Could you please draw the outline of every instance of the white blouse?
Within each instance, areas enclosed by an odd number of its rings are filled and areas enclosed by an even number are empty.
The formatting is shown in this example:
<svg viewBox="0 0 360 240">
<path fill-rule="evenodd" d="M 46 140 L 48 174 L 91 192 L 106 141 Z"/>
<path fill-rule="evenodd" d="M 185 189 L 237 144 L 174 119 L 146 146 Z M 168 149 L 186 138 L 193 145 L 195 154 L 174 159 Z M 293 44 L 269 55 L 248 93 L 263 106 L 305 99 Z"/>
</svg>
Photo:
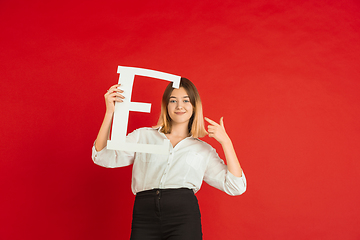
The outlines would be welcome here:
<svg viewBox="0 0 360 240">
<path fill-rule="evenodd" d="M 221 190 L 230 195 L 239 195 L 245 192 L 247 183 L 243 172 L 241 177 L 237 177 L 228 171 L 227 167 L 222 159 L 220 159 L 215 149 L 208 144 L 196 138 L 188 137 L 181 141 L 174 147 L 170 146 L 170 151 L 168 155 L 164 155 L 112 150 L 105 148 L 98 152 L 93 145 L 92 152 L 92 158 L 95 164 L 105 167 L 111 168 L 127 166 L 133 164 L 132 177 L 132 192 L 135 194 L 141 191 L 157 188 L 191 188 L 195 193 L 200 189 L 203 180 L 210 185 Z M 127 135 L 127 142 L 137 143 L 156 144 L 162 145 L 167 137 L 159 129 L 147 128 L 140 128 Z"/>
</svg>

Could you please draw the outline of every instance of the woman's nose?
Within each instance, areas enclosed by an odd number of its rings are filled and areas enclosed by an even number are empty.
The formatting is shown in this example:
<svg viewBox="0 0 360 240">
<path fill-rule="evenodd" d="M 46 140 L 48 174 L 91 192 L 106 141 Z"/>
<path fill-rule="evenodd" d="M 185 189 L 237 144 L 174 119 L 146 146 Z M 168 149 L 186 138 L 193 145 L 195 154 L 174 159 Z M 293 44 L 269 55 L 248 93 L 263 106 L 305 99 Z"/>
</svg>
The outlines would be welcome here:
<svg viewBox="0 0 360 240">
<path fill-rule="evenodd" d="M 183 108 L 182 103 L 180 102 L 178 102 L 176 108 L 179 109 Z"/>
</svg>

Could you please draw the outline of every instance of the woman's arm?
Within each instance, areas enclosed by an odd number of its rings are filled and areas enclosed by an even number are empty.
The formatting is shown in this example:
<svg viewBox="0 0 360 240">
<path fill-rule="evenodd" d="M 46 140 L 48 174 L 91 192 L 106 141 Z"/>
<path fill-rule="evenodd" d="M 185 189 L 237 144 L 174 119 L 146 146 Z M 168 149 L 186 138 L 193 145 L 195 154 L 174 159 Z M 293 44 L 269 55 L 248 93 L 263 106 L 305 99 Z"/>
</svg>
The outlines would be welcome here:
<svg viewBox="0 0 360 240">
<path fill-rule="evenodd" d="M 213 137 L 214 138 L 222 145 L 223 151 L 224 151 L 228 169 L 234 176 L 238 177 L 242 177 L 242 169 L 239 162 L 233 146 L 232 142 L 230 138 L 227 134 L 225 130 L 223 121 L 223 117 L 221 117 L 220 122 L 220 124 L 216 123 L 216 122 L 205 117 L 205 120 L 211 125 L 208 125 L 208 129 L 209 137 Z"/>
<path fill-rule="evenodd" d="M 124 96 L 120 94 L 124 91 L 118 88 L 121 84 L 116 84 L 111 87 L 104 96 L 106 105 L 106 112 L 101 126 L 96 139 L 95 143 L 95 147 L 96 151 L 100 151 L 104 148 L 105 148 L 107 144 L 107 140 L 109 139 L 110 133 L 111 124 L 115 107 L 115 102 L 121 102 L 124 97 Z"/>
</svg>

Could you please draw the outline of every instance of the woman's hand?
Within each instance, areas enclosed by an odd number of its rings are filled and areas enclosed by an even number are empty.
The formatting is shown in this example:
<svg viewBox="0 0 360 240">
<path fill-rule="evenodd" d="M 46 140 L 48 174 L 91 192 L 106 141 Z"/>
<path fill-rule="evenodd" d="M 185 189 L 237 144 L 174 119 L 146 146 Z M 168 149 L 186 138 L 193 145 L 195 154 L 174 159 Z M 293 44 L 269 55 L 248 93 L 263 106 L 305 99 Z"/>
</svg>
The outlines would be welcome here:
<svg viewBox="0 0 360 240">
<path fill-rule="evenodd" d="M 115 102 L 123 102 L 124 97 L 121 93 L 124 91 L 118 88 L 121 84 L 117 84 L 110 87 L 110 88 L 104 96 L 106 105 L 106 113 L 111 114 L 113 114 L 115 109 Z"/>
<path fill-rule="evenodd" d="M 219 124 L 214 121 L 209 119 L 205 117 L 205 120 L 209 123 L 208 128 L 209 137 L 212 137 L 216 139 L 222 146 L 225 156 L 228 168 L 228 169 L 234 176 L 238 177 L 242 177 L 242 169 L 239 162 L 232 143 L 224 128 L 223 117 L 221 117 L 220 122 Z"/>
<path fill-rule="evenodd" d="M 208 128 L 209 137 L 215 138 L 220 144 L 232 143 L 231 142 L 231 141 L 225 130 L 223 121 L 223 117 L 220 118 L 220 120 L 219 124 L 214 121 L 210 119 L 205 117 L 205 120 L 209 123 Z"/>
<path fill-rule="evenodd" d="M 124 91 L 118 88 L 121 84 L 116 84 L 111 87 L 110 88 L 104 96 L 106 105 L 106 112 L 96 140 L 95 143 L 95 147 L 96 151 L 99 151 L 106 147 L 107 143 L 108 138 L 109 140 L 111 124 L 115 107 L 115 102 L 121 102 L 124 97 L 121 93 Z"/>
</svg>

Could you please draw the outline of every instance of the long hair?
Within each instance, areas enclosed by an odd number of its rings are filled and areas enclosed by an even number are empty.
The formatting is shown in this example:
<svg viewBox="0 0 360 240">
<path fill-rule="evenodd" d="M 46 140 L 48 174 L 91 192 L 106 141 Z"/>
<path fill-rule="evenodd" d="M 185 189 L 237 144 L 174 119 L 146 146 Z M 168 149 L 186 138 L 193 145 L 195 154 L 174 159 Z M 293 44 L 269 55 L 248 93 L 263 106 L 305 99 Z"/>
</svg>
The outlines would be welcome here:
<svg viewBox="0 0 360 240">
<path fill-rule="evenodd" d="M 193 108 L 193 114 L 189 120 L 188 129 L 189 133 L 195 138 L 203 137 L 208 134 L 205 129 L 204 122 L 202 106 L 200 96 L 194 84 L 189 80 L 185 78 L 181 78 L 179 87 L 183 87 L 188 95 Z M 172 86 L 172 83 L 169 83 L 165 90 L 162 98 L 161 111 L 157 126 L 162 127 L 160 131 L 166 134 L 171 132 L 172 121 L 168 113 L 168 105 L 171 94 L 174 89 Z"/>
</svg>

